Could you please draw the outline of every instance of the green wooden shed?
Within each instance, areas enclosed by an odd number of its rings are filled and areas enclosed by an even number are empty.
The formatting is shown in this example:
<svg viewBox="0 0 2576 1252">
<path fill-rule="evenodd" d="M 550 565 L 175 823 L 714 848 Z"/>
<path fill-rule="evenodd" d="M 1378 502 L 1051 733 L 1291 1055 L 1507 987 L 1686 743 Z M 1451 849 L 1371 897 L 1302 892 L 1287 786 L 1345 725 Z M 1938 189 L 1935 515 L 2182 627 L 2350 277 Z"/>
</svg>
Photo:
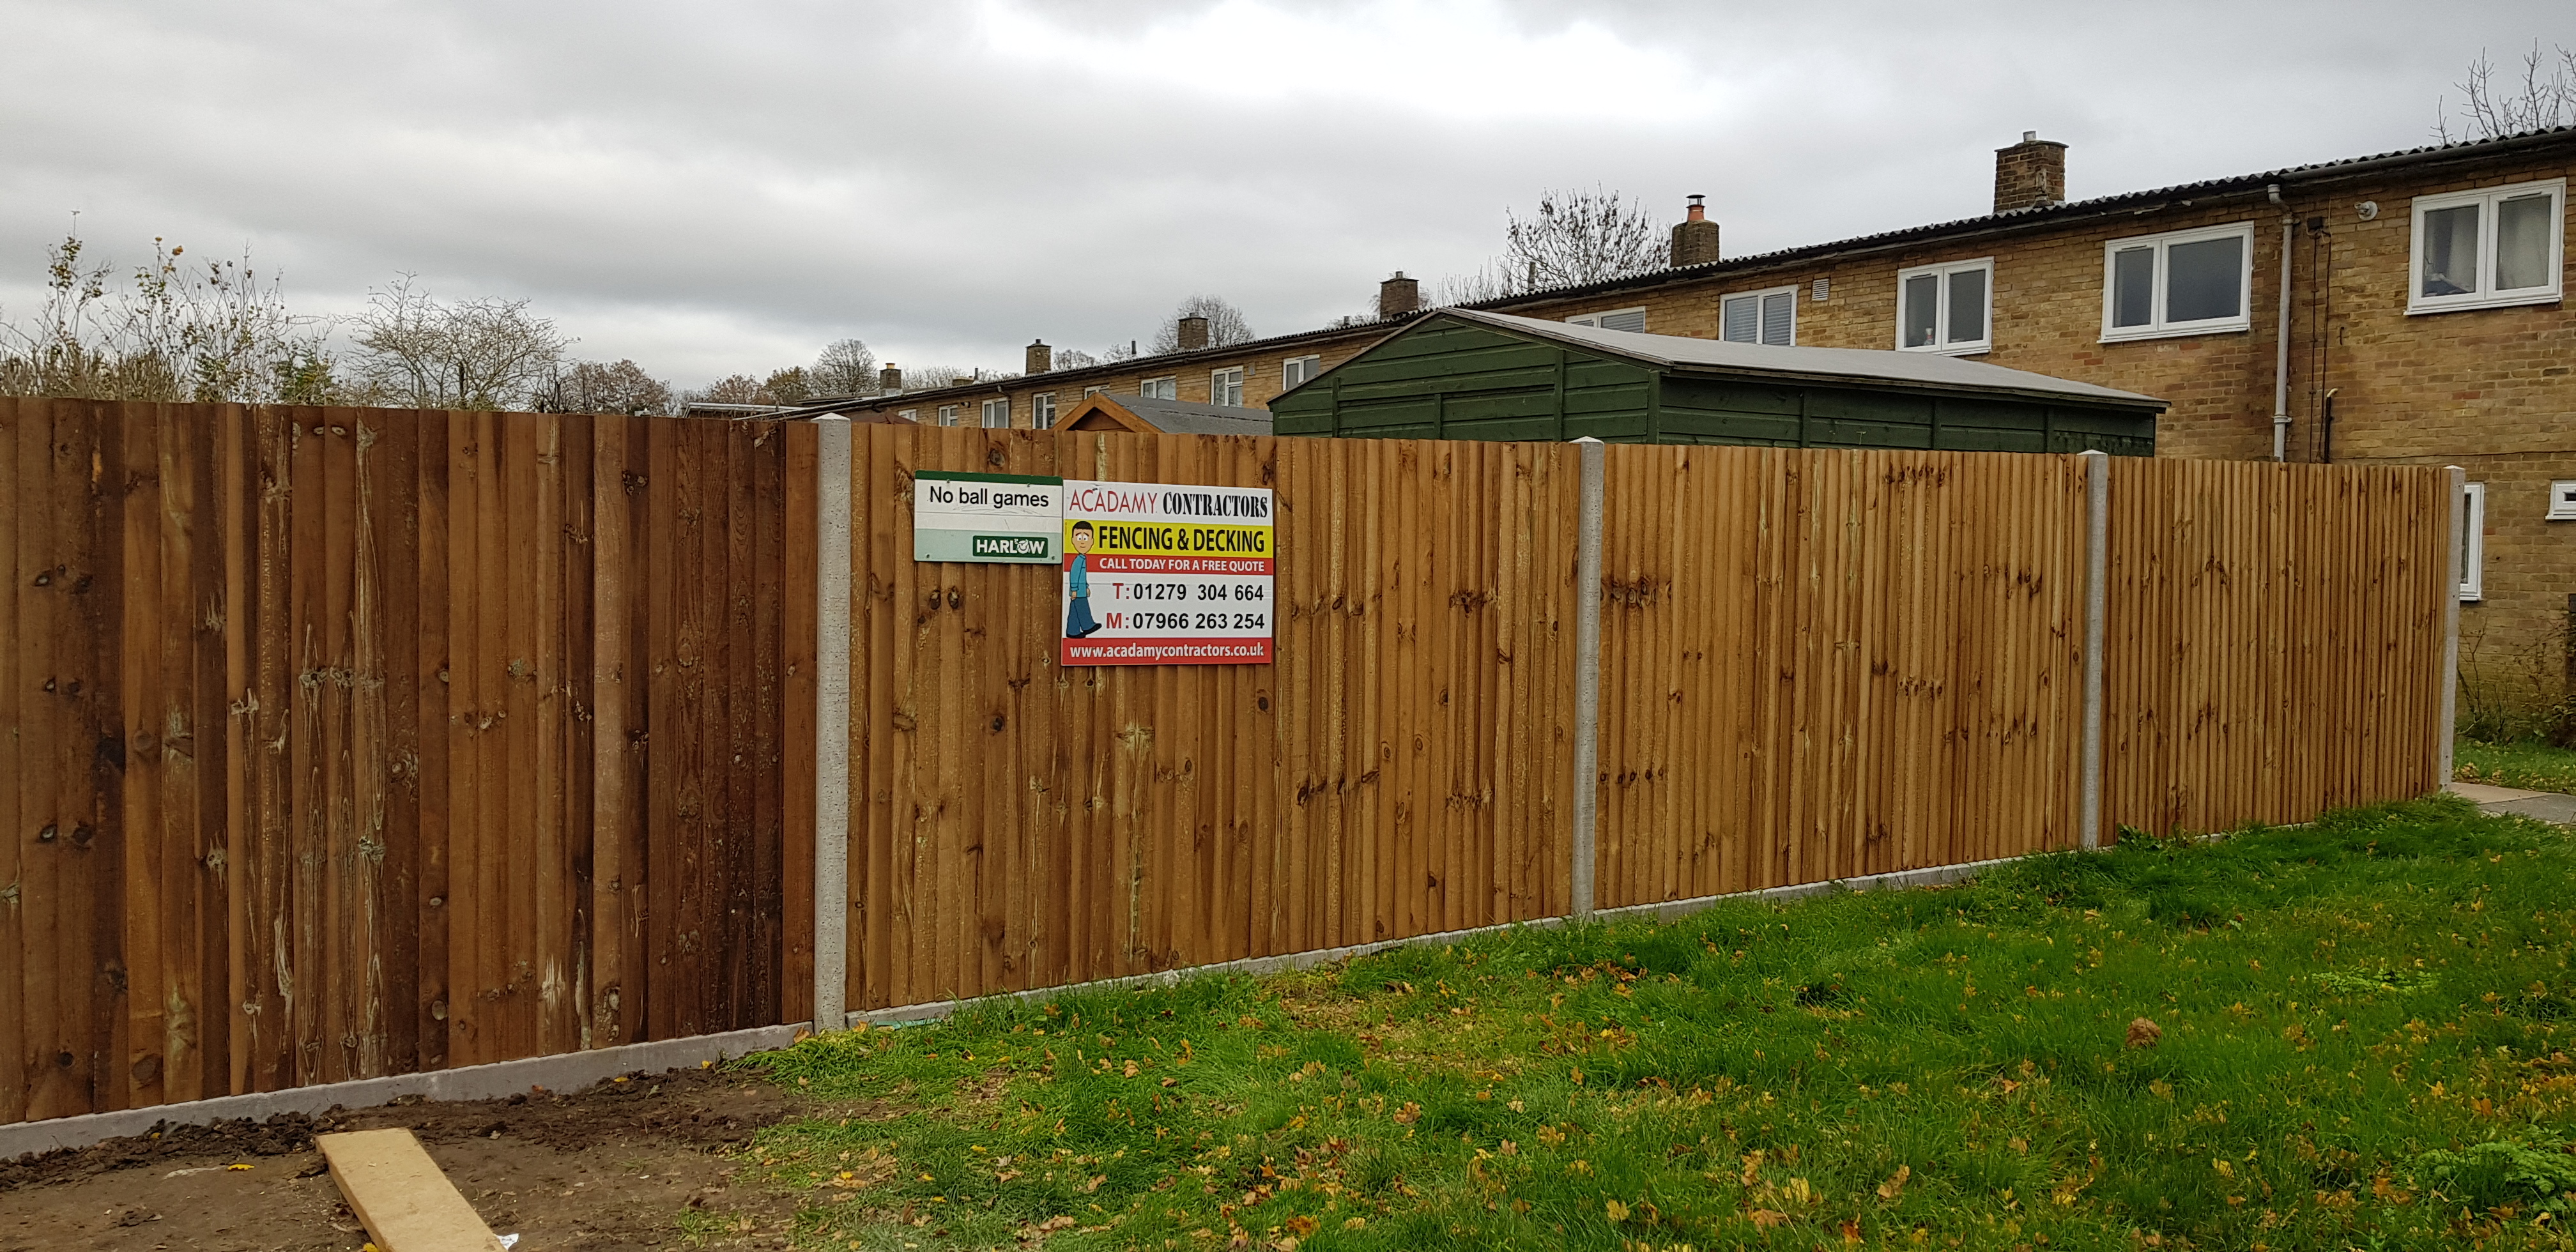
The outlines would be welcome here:
<svg viewBox="0 0 2576 1252">
<path fill-rule="evenodd" d="M 2048 452 L 2103 451 L 2114 455 L 2153 456 L 2156 421 L 2167 402 L 2146 396 L 1949 356 L 1882 350 L 1770 346 L 1612 330 L 1471 310 L 1443 310 L 1422 319 L 1272 401 L 1270 409 L 1278 435 L 1561 441 L 1590 436 L 1609 442 Z"/>
</svg>

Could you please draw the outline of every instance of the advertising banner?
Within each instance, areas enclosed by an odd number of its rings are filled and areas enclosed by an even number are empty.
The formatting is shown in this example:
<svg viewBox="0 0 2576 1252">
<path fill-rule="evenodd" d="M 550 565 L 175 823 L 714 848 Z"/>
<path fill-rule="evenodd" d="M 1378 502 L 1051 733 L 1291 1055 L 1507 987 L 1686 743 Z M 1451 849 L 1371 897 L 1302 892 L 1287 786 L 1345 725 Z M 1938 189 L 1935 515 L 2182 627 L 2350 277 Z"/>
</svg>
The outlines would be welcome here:
<svg viewBox="0 0 2576 1252">
<path fill-rule="evenodd" d="M 915 561 L 1050 564 L 1057 563 L 1063 480 L 1051 477 L 920 471 L 913 476 Z"/>
<path fill-rule="evenodd" d="M 1065 480 L 1062 511 L 1063 627 L 1060 660 L 1066 666 L 1185 664 L 1266 664 L 1272 660 L 1274 613 L 1273 495 L 1269 489 Z"/>
</svg>

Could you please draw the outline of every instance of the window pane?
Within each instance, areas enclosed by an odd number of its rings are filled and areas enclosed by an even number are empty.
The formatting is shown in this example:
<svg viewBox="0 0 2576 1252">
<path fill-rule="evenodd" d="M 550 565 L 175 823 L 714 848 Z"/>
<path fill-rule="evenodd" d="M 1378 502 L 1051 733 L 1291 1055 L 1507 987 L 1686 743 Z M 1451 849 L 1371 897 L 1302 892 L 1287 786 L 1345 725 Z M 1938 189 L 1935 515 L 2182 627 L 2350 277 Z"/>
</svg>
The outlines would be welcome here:
<svg viewBox="0 0 2576 1252">
<path fill-rule="evenodd" d="M 2551 196 L 2546 192 L 2508 198 L 2498 203 L 2496 277 L 2495 288 L 2499 291 L 2545 287 L 2550 283 L 2549 267 L 2551 234 L 2558 224 Z"/>
<path fill-rule="evenodd" d="M 2150 247 L 2122 249 L 2115 254 L 2113 265 L 2113 326 L 2118 327 L 2143 327 L 2153 323 L 2152 290 L 2155 251 Z"/>
<path fill-rule="evenodd" d="M 1779 292 L 1762 298 L 1762 343 L 1771 346 L 1792 346 L 1795 292 Z"/>
<path fill-rule="evenodd" d="M 1955 345 L 1983 341 L 1986 337 L 1986 304 L 1987 272 L 1981 269 L 1954 271 L 1949 277 L 1949 306 L 1946 342 Z"/>
<path fill-rule="evenodd" d="M 1935 344 L 1938 312 L 1939 275 L 1925 274 L 1907 278 L 1903 287 L 1902 345 L 1906 347 L 1923 347 Z"/>
<path fill-rule="evenodd" d="M 1645 313 L 1641 310 L 1629 311 L 1602 315 L 1598 320 L 1599 328 L 1642 333 L 1645 329 Z"/>
<path fill-rule="evenodd" d="M 2171 245 L 2167 252 L 2167 297 L 2165 319 L 2167 324 L 2240 316 L 2244 273 L 2244 238 L 2235 236 Z"/>
<path fill-rule="evenodd" d="M 2427 297 L 2473 293 L 2477 288 L 2478 221 L 2481 205 L 2471 204 L 2427 212 L 2424 217 L 2422 266 L 2420 294 Z"/>
<path fill-rule="evenodd" d="M 1759 321 L 1759 298 L 1746 296 L 1726 299 L 1722 306 L 1722 338 L 1728 342 L 1758 343 Z"/>
</svg>

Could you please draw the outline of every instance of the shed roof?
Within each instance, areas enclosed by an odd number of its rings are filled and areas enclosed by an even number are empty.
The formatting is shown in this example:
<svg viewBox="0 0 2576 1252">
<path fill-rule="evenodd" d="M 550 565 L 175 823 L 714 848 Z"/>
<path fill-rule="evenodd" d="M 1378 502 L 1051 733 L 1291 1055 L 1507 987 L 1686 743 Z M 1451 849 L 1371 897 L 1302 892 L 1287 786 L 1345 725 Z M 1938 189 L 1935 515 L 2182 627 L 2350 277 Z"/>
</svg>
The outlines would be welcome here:
<svg viewBox="0 0 2576 1252">
<path fill-rule="evenodd" d="M 1699 338 L 1613 330 L 1471 309 L 1442 309 L 1429 322 L 1447 317 L 1557 342 L 1675 372 L 1754 376 L 1772 380 L 1892 385 L 1921 389 L 2015 395 L 2162 410 L 2169 402 L 2153 397 L 1945 355 L 1878 349 L 1768 346 Z"/>
<path fill-rule="evenodd" d="M 1098 393 L 1086 397 L 1079 407 L 1066 415 L 1061 425 L 1072 428 L 1086 410 L 1112 405 L 1157 431 L 1164 433 L 1266 435 L 1273 433 L 1273 420 L 1267 409 L 1217 405 L 1114 393 Z"/>
</svg>

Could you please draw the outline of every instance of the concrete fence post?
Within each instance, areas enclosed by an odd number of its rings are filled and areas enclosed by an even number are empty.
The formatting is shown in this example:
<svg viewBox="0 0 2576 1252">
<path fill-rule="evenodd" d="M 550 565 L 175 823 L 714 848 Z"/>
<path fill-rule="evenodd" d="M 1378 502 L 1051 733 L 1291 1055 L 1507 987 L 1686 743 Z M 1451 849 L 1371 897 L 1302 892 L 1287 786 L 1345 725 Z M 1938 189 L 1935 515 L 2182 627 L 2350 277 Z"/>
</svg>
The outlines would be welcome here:
<svg viewBox="0 0 2576 1252">
<path fill-rule="evenodd" d="M 2078 817 L 2081 846 L 2088 850 L 2099 849 L 2103 827 L 2103 797 L 2104 657 L 2107 617 L 2109 491 L 2112 457 L 2097 450 L 2082 453 L 2087 497 L 2085 612 L 2082 689 L 2082 733 Z"/>
<path fill-rule="evenodd" d="M 2442 586 L 2444 638 L 2434 740 L 2438 744 L 2436 790 L 2446 789 L 2455 776 L 2454 746 L 2459 669 L 2460 588 L 2466 577 L 2462 562 L 2466 546 L 2466 470 L 2461 466 L 2448 466 L 2445 470 L 2449 494 L 2445 582 Z"/>
<path fill-rule="evenodd" d="M 1578 920 L 1589 919 L 1596 905 L 1598 758 L 1601 652 L 1605 446 L 1596 438 L 1578 439 L 1580 478 L 1575 616 L 1576 673 L 1571 846 L 1571 914 Z"/>
<path fill-rule="evenodd" d="M 852 429 L 850 421 L 836 416 L 818 419 L 817 562 L 816 732 L 815 736 L 814 1031 L 821 1033 L 846 1027 L 848 883 L 848 793 L 852 524 Z"/>
</svg>

